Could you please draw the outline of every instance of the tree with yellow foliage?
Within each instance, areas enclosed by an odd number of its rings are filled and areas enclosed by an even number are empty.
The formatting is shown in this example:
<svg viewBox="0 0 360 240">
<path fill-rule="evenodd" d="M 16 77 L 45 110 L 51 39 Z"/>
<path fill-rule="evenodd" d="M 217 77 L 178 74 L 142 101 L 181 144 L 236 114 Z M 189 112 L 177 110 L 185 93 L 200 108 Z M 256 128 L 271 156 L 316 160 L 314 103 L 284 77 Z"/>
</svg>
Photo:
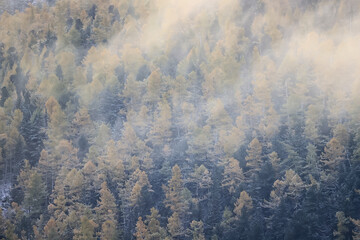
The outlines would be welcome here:
<svg viewBox="0 0 360 240">
<path fill-rule="evenodd" d="M 118 239 L 118 232 L 116 228 L 116 221 L 110 220 L 106 220 L 101 226 L 100 239 L 103 240 L 114 240 Z"/>
<path fill-rule="evenodd" d="M 239 163 L 236 159 L 232 158 L 226 160 L 225 165 L 223 176 L 222 187 L 223 187 L 227 188 L 230 193 L 235 193 L 236 191 L 239 187 L 239 185 L 245 181 L 245 177 L 242 170 L 239 165 Z"/>
<path fill-rule="evenodd" d="M 167 229 L 173 239 L 181 239 L 181 238 L 184 234 L 184 229 L 178 212 L 174 212 L 168 219 Z"/>
<path fill-rule="evenodd" d="M 177 213 L 181 215 L 185 213 L 187 209 L 187 205 L 184 199 L 183 192 L 184 188 L 181 171 L 179 166 L 175 165 L 172 169 L 172 176 L 170 180 L 169 179 L 168 184 L 167 186 L 163 186 L 165 193 L 166 198 L 164 202 L 165 202 L 166 207 L 170 208 L 172 212 Z"/>
<path fill-rule="evenodd" d="M 95 229 L 97 226 L 97 225 L 94 221 L 90 219 L 86 216 L 82 216 L 81 218 L 81 222 L 80 229 L 75 229 L 74 232 L 74 240 L 94 240 L 96 239 L 95 234 Z"/>
<path fill-rule="evenodd" d="M 157 209 L 153 208 L 150 209 L 151 214 L 146 216 L 146 220 L 147 228 L 149 232 L 149 240 L 158 240 L 165 239 L 167 234 L 166 233 L 165 229 L 160 226 L 160 222 L 159 219 L 160 217 L 159 212 Z"/>
<path fill-rule="evenodd" d="M 55 144 L 55 142 L 63 138 L 67 135 L 68 124 L 67 121 L 66 116 L 62 110 L 61 107 L 57 101 L 54 97 L 50 97 L 47 101 L 45 105 L 47 114 L 49 117 L 49 123 L 48 134 L 50 142 L 51 145 Z"/>
<path fill-rule="evenodd" d="M 250 143 L 248 146 L 247 153 L 247 155 L 245 159 L 246 161 L 246 166 L 248 169 L 247 174 L 248 172 L 249 176 L 252 176 L 260 171 L 262 164 L 262 147 L 258 139 L 256 138 L 254 138 Z"/>
<path fill-rule="evenodd" d="M 343 145 L 335 138 L 332 138 L 326 145 L 324 151 L 321 156 L 321 162 L 326 169 L 326 171 L 330 171 L 331 172 L 335 171 L 336 168 L 344 159 L 345 150 Z"/>
<path fill-rule="evenodd" d="M 94 208 L 97 214 L 97 218 L 99 219 L 99 225 L 101 225 L 107 220 L 109 220 L 113 222 L 115 221 L 117 212 L 117 208 L 114 196 L 113 195 L 108 188 L 106 182 L 103 182 L 101 186 L 100 195 L 100 201 L 98 201 L 98 207 Z"/>
<path fill-rule="evenodd" d="M 134 235 L 136 238 L 136 240 L 148 240 L 149 238 L 149 233 L 147 228 L 142 219 L 142 217 L 139 217 L 137 222 L 136 225 L 136 233 Z"/>
<path fill-rule="evenodd" d="M 155 116 L 155 118 L 148 136 L 149 140 L 156 146 L 166 144 L 169 140 L 172 134 L 171 129 L 172 124 L 171 120 L 172 116 L 170 107 L 167 101 L 165 100 L 164 100 L 160 102 L 159 101 L 157 113 Z"/>
<path fill-rule="evenodd" d="M 192 230 L 193 240 L 205 240 L 204 229 L 203 222 L 201 221 L 197 221 L 193 220 L 190 225 Z"/>
<path fill-rule="evenodd" d="M 242 216 L 253 208 L 252 199 L 245 190 L 240 193 L 240 197 L 236 201 L 234 210 L 233 210 L 237 217 L 241 217 Z"/>
</svg>

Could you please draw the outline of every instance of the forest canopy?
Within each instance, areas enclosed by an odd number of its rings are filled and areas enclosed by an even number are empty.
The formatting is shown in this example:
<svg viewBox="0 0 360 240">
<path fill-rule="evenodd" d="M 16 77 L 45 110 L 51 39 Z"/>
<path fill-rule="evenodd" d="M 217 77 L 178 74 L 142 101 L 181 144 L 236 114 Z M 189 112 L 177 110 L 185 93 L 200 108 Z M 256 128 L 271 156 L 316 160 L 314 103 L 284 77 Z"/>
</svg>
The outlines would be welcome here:
<svg viewBox="0 0 360 240">
<path fill-rule="evenodd" d="M 0 0 L 0 239 L 19 240 L 72 239 L 103 240 L 126 239 L 146 240 L 173 239 L 213 240 L 256 239 L 360 239 L 360 2 L 355 0 L 253 0 L 66 0 L 20 1 Z"/>
</svg>

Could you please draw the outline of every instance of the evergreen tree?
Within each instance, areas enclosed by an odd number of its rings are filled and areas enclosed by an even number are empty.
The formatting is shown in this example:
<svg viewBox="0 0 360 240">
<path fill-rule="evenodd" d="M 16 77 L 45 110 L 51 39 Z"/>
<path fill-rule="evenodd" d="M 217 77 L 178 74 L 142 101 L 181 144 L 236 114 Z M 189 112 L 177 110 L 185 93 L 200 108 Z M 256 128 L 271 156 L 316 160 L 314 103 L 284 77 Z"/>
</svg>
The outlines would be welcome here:
<svg viewBox="0 0 360 240">
<path fill-rule="evenodd" d="M 107 220 L 101 225 L 101 229 L 100 238 L 102 240 L 114 240 L 118 239 L 118 233 L 116 227 L 116 222 L 115 222 L 111 220 Z"/>
<path fill-rule="evenodd" d="M 153 208 L 150 209 L 151 214 L 146 216 L 146 222 L 149 233 L 149 240 L 156 240 L 165 239 L 166 235 L 166 231 L 160 225 L 159 217 L 160 218 L 159 212 L 157 209 Z"/>
<path fill-rule="evenodd" d="M 181 222 L 178 212 L 174 212 L 168 219 L 167 229 L 173 239 L 180 239 L 184 234 L 184 229 Z"/>
<path fill-rule="evenodd" d="M 74 232 L 74 239 L 79 240 L 94 240 L 96 239 L 95 234 L 95 228 L 97 227 L 96 223 L 92 220 L 91 220 L 86 216 L 82 216 L 81 218 L 81 222 L 80 229 L 75 229 Z"/>
<path fill-rule="evenodd" d="M 44 228 L 44 234 L 46 239 L 52 239 L 56 240 L 60 239 L 59 229 L 58 229 L 56 221 L 55 222 L 54 218 L 51 218 L 47 223 Z"/>
<path fill-rule="evenodd" d="M 184 198 L 183 193 L 184 189 L 181 171 L 178 165 L 175 165 L 172 169 L 172 177 L 169 181 L 167 186 L 163 186 L 163 188 L 165 192 L 166 200 L 165 198 L 165 203 L 166 207 L 170 208 L 173 213 L 177 213 L 177 215 L 174 215 L 173 218 L 174 222 L 179 216 L 179 215 L 185 213 L 187 209 L 187 205 Z"/>
<path fill-rule="evenodd" d="M 248 173 L 251 176 L 259 172 L 262 165 L 262 147 L 260 143 L 257 138 L 254 138 L 250 143 L 247 150 L 246 165 L 246 166 L 249 170 L 248 169 Z"/>
<path fill-rule="evenodd" d="M 136 233 L 134 234 L 137 240 L 145 240 L 149 239 L 149 234 L 148 230 L 141 217 L 139 217 L 136 225 Z"/>
<path fill-rule="evenodd" d="M 103 182 L 101 186 L 100 195 L 100 201 L 97 202 L 99 206 L 95 209 L 99 219 L 100 220 L 99 225 L 103 225 L 101 224 L 108 220 L 109 220 L 113 222 L 115 221 L 117 212 L 117 207 L 115 202 L 115 198 L 109 190 L 106 182 Z"/>
<path fill-rule="evenodd" d="M 248 211 L 252 209 L 253 207 L 252 201 L 251 197 L 246 193 L 248 192 L 242 191 L 240 194 L 240 196 L 236 202 L 235 204 L 234 213 L 237 215 L 235 216 L 241 217 L 245 211 Z"/>
<path fill-rule="evenodd" d="M 327 171 L 334 171 L 336 167 L 340 164 L 344 157 L 344 148 L 336 138 L 332 138 L 327 144 L 322 155 L 321 156 L 321 161 L 323 164 Z"/>
<path fill-rule="evenodd" d="M 344 212 L 338 212 L 336 213 L 337 223 L 337 230 L 333 232 L 334 237 L 338 240 L 342 240 L 347 239 L 347 237 L 349 230 L 347 226 L 349 222 L 349 219 L 346 217 L 345 216 Z"/>
<path fill-rule="evenodd" d="M 46 199 L 47 195 L 46 193 L 46 189 L 42 179 L 42 176 L 36 172 L 33 172 L 29 177 L 29 179 L 26 186 L 24 200 L 24 207 L 29 217 L 33 220 L 37 219 L 41 214 L 43 214 L 46 208 Z"/>
<path fill-rule="evenodd" d="M 205 240 L 205 237 L 203 231 L 204 231 L 203 228 L 203 222 L 201 221 L 197 221 L 193 220 L 190 225 L 192 229 L 193 239 L 194 240 Z"/>
<path fill-rule="evenodd" d="M 234 193 L 241 183 L 243 183 L 245 180 L 242 169 L 240 168 L 239 163 L 236 159 L 232 158 L 231 158 L 225 162 L 225 167 L 224 171 L 223 176 L 222 186 L 228 188 L 228 189 L 230 193 Z"/>
</svg>

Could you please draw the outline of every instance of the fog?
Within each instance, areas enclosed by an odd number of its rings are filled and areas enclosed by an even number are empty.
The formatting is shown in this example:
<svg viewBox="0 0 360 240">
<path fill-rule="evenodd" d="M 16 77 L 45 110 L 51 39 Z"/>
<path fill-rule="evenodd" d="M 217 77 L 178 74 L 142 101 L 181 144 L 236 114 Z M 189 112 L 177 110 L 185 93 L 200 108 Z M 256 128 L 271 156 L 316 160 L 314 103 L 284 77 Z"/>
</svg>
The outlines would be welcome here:
<svg viewBox="0 0 360 240">
<path fill-rule="evenodd" d="M 359 214 L 360 120 L 360 22 L 358 1 L 294 0 L 182 0 L 104 0 L 0 1 L 0 174 L 1 186 L 0 239 L 213 239 L 357 239 L 360 234 Z"/>
</svg>

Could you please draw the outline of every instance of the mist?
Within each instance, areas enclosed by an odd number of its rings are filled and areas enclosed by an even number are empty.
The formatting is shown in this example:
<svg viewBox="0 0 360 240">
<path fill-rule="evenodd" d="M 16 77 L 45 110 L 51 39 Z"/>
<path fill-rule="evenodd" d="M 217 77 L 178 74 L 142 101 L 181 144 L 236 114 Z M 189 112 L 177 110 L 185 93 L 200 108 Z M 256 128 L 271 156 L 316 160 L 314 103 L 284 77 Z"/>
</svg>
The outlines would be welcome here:
<svg viewBox="0 0 360 240">
<path fill-rule="evenodd" d="M 0 239 L 242 239 L 358 239 L 360 235 L 360 160 L 360 67 L 360 32 L 359 3 L 355 1 L 296 0 L 206 0 L 145 0 L 49 0 L 45 1 L 0 1 Z"/>
</svg>

